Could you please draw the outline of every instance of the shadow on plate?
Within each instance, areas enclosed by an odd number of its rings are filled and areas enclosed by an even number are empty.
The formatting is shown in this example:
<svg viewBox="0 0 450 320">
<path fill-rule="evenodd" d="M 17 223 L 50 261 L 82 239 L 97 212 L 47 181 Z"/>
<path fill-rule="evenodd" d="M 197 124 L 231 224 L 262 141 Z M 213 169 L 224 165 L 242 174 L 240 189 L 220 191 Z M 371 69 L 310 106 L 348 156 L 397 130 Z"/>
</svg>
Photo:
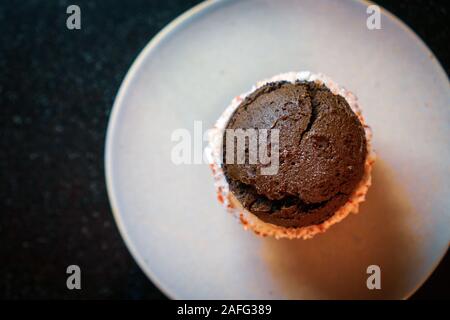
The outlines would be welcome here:
<svg viewBox="0 0 450 320">
<path fill-rule="evenodd" d="M 394 174 L 383 160 L 378 158 L 372 174 L 373 183 L 368 192 L 367 199 L 361 206 L 358 214 L 349 216 L 341 222 L 331 227 L 327 232 L 309 240 L 277 240 L 269 238 L 263 240 L 263 256 L 283 297 L 297 299 L 395 299 L 404 298 L 414 287 L 414 263 L 422 258 L 414 247 L 418 240 L 408 226 L 409 222 L 415 215 L 401 189 L 394 181 Z M 381 267 L 381 290 L 368 290 L 366 283 L 368 276 L 367 267 L 374 264 Z"/>
</svg>

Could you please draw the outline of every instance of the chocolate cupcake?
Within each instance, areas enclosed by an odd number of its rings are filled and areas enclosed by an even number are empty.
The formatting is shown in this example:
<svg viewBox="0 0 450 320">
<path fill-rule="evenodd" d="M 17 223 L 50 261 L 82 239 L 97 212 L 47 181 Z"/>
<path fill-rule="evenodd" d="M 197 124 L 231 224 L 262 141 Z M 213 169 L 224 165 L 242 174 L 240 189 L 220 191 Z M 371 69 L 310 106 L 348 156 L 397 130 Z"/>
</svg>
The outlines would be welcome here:
<svg viewBox="0 0 450 320">
<path fill-rule="evenodd" d="M 282 74 L 258 83 L 251 91 L 236 97 L 218 120 L 210 135 L 209 152 L 219 200 L 225 204 L 229 211 L 236 215 L 245 227 L 261 235 L 270 235 L 279 238 L 309 238 L 341 220 L 351 212 L 358 212 L 359 203 L 363 201 L 371 182 L 370 171 L 375 158 L 370 145 L 370 131 L 363 118 L 355 96 L 323 75 L 302 72 Z M 237 144 L 235 132 L 243 132 L 247 134 L 243 140 L 242 151 Z M 257 135 L 252 144 L 249 132 L 256 133 L 263 132 L 262 136 Z M 266 155 L 265 161 L 251 157 L 252 152 L 258 156 Z M 263 146 L 263 153 L 257 152 Z"/>
</svg>

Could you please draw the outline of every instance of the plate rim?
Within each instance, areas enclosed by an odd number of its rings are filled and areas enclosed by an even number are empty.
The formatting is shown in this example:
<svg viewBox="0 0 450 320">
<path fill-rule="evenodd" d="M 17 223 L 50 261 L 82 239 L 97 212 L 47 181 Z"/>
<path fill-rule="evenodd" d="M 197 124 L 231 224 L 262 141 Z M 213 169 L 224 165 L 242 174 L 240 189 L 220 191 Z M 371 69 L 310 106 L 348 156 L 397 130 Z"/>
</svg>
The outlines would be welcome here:
<svg viewBox="0 0 450 320">
<path fill-rule="evenodd" d="M 131 238 L 123 220 L 118 205 L 114 181 L 113 166 L 113 159 L 114 137 L 116 132 L 115 128 L 118 122 L 119 113 L 125 99 L 125 95 L 142 65 L 151 52 L 169 35 L 197 16 L 205 12 L 213 6 L 227 2 L 227 0 L 205 0 L 185 11 L 170 22 L 155 35 L 151 39 L 139 53 L 132 63 L 121 83 L 115 98 L 108 121 L 104 150 L 104 169 L 107 193 L 108 198 L 110 205 L 112 214 L 120 234 L 128 250 L 139 267 L 151 282 L 165 295 L 170 299 L 179 299 L 177 294 L 171 291 L 166 285 L 161 282 L 144 260 Z M 445 76 L 446 74 L 444 68 L 433 52 L 427 45 L 420 36 L 415 33 L 408 25 L 395 15 L 380 5 L 368 0 L 351 0 L 355 3 L 367 6 L 372 5 L 376 5 L 380 8 L 381 14 L 390 19 L 412 37 L 416 42 L 420 44 L 427 54 L 433 57 L 432 61 Z M 411 291 L 406 294 L 401 299 L 405 300 L 410 298 L 430 277 L 442 261 L 448 252 L 448 248 L 442 254 L 440 258 L 436 260 L 429 270 Z"/>
</svg>

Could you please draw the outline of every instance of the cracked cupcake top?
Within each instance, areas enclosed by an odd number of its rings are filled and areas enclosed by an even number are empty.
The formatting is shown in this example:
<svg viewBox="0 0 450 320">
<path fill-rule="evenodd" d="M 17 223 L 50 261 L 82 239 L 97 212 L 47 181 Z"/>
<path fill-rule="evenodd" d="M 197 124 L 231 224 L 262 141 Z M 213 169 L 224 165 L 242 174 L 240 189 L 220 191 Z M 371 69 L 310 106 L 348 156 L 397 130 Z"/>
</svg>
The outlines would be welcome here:
<svg viewBox="0 0 450 320">
<path fill-rule="evenodd" d="M 281 81 L 269 83 L 256 90 L 245 98 L 231 117 L 225 129 L 279 129 L 279 168 L 276 175 L 261 175 L 261 168 L 268 166 L 260 163 L 226 164 L 226 153 L 224 148 L 224 172 L 232 192 L 245 208 L 266 222 L 288 227 L 299 227 L 322 223 L 346 202 L 364 174 L 364 164 L 367 152 L 365 133 L 362 125 L 343 97 L 333 94 L 326 86 L 312 82 L 299 82 L 293 83 Z M 226 134 L 223 139 L 226 146 Z"/>
</svg>

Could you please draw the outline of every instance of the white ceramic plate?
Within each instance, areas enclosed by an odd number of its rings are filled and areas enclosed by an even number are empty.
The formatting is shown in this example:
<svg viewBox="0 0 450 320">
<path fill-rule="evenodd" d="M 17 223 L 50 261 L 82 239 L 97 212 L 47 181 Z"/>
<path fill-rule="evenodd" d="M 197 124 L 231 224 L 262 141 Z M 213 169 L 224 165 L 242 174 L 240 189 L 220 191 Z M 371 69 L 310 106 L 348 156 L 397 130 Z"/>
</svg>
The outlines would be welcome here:
<svg viewBox="0 0 450 320">
<path fill-rule="evenodd" d="M 256 298 L 260 299 L 283 298 L 309 299 L 346 298 L 405 298 L 412 294 L 426 279 L 446 252 L 450 238 L 450 147 L 450 95 L 448 78 L 433 55 L 418 37 L 396 18 L 385 12 L 381 16 L 381 30 L 367 30 L 367 4 L 355 1 L 325 0 L 283 1 L 250 0 L 203 3 L 182 15 L 156 36 L 142 52 L 130 70 L 119 91 L 109 124 L 106 147 L 106 175 L 109 194 L 116 221 L 128 247 L 142 269 L 170 298 Z M 234 96 L 248 90 L 256 81 L 283 72 L 302 70 L 323 72 L 358 95 L 364 114 L 374 133 L 374 146 L 378 155 L 373 174 L 373 185 L 358 215 L 352 215 L 323 234 L 306 241 L 263 239 L 245 231 L 217 202 L 211 175 L 207 165 L 174 165 L 171 160 L 171 132 L 180 127 L 193 132 L 195 119 L 203 121 L 203 131 L 211 126 Z M 367 290 L 367 267 L 373 264 L 381 266 L 381 290 Z"/>
</svg>

